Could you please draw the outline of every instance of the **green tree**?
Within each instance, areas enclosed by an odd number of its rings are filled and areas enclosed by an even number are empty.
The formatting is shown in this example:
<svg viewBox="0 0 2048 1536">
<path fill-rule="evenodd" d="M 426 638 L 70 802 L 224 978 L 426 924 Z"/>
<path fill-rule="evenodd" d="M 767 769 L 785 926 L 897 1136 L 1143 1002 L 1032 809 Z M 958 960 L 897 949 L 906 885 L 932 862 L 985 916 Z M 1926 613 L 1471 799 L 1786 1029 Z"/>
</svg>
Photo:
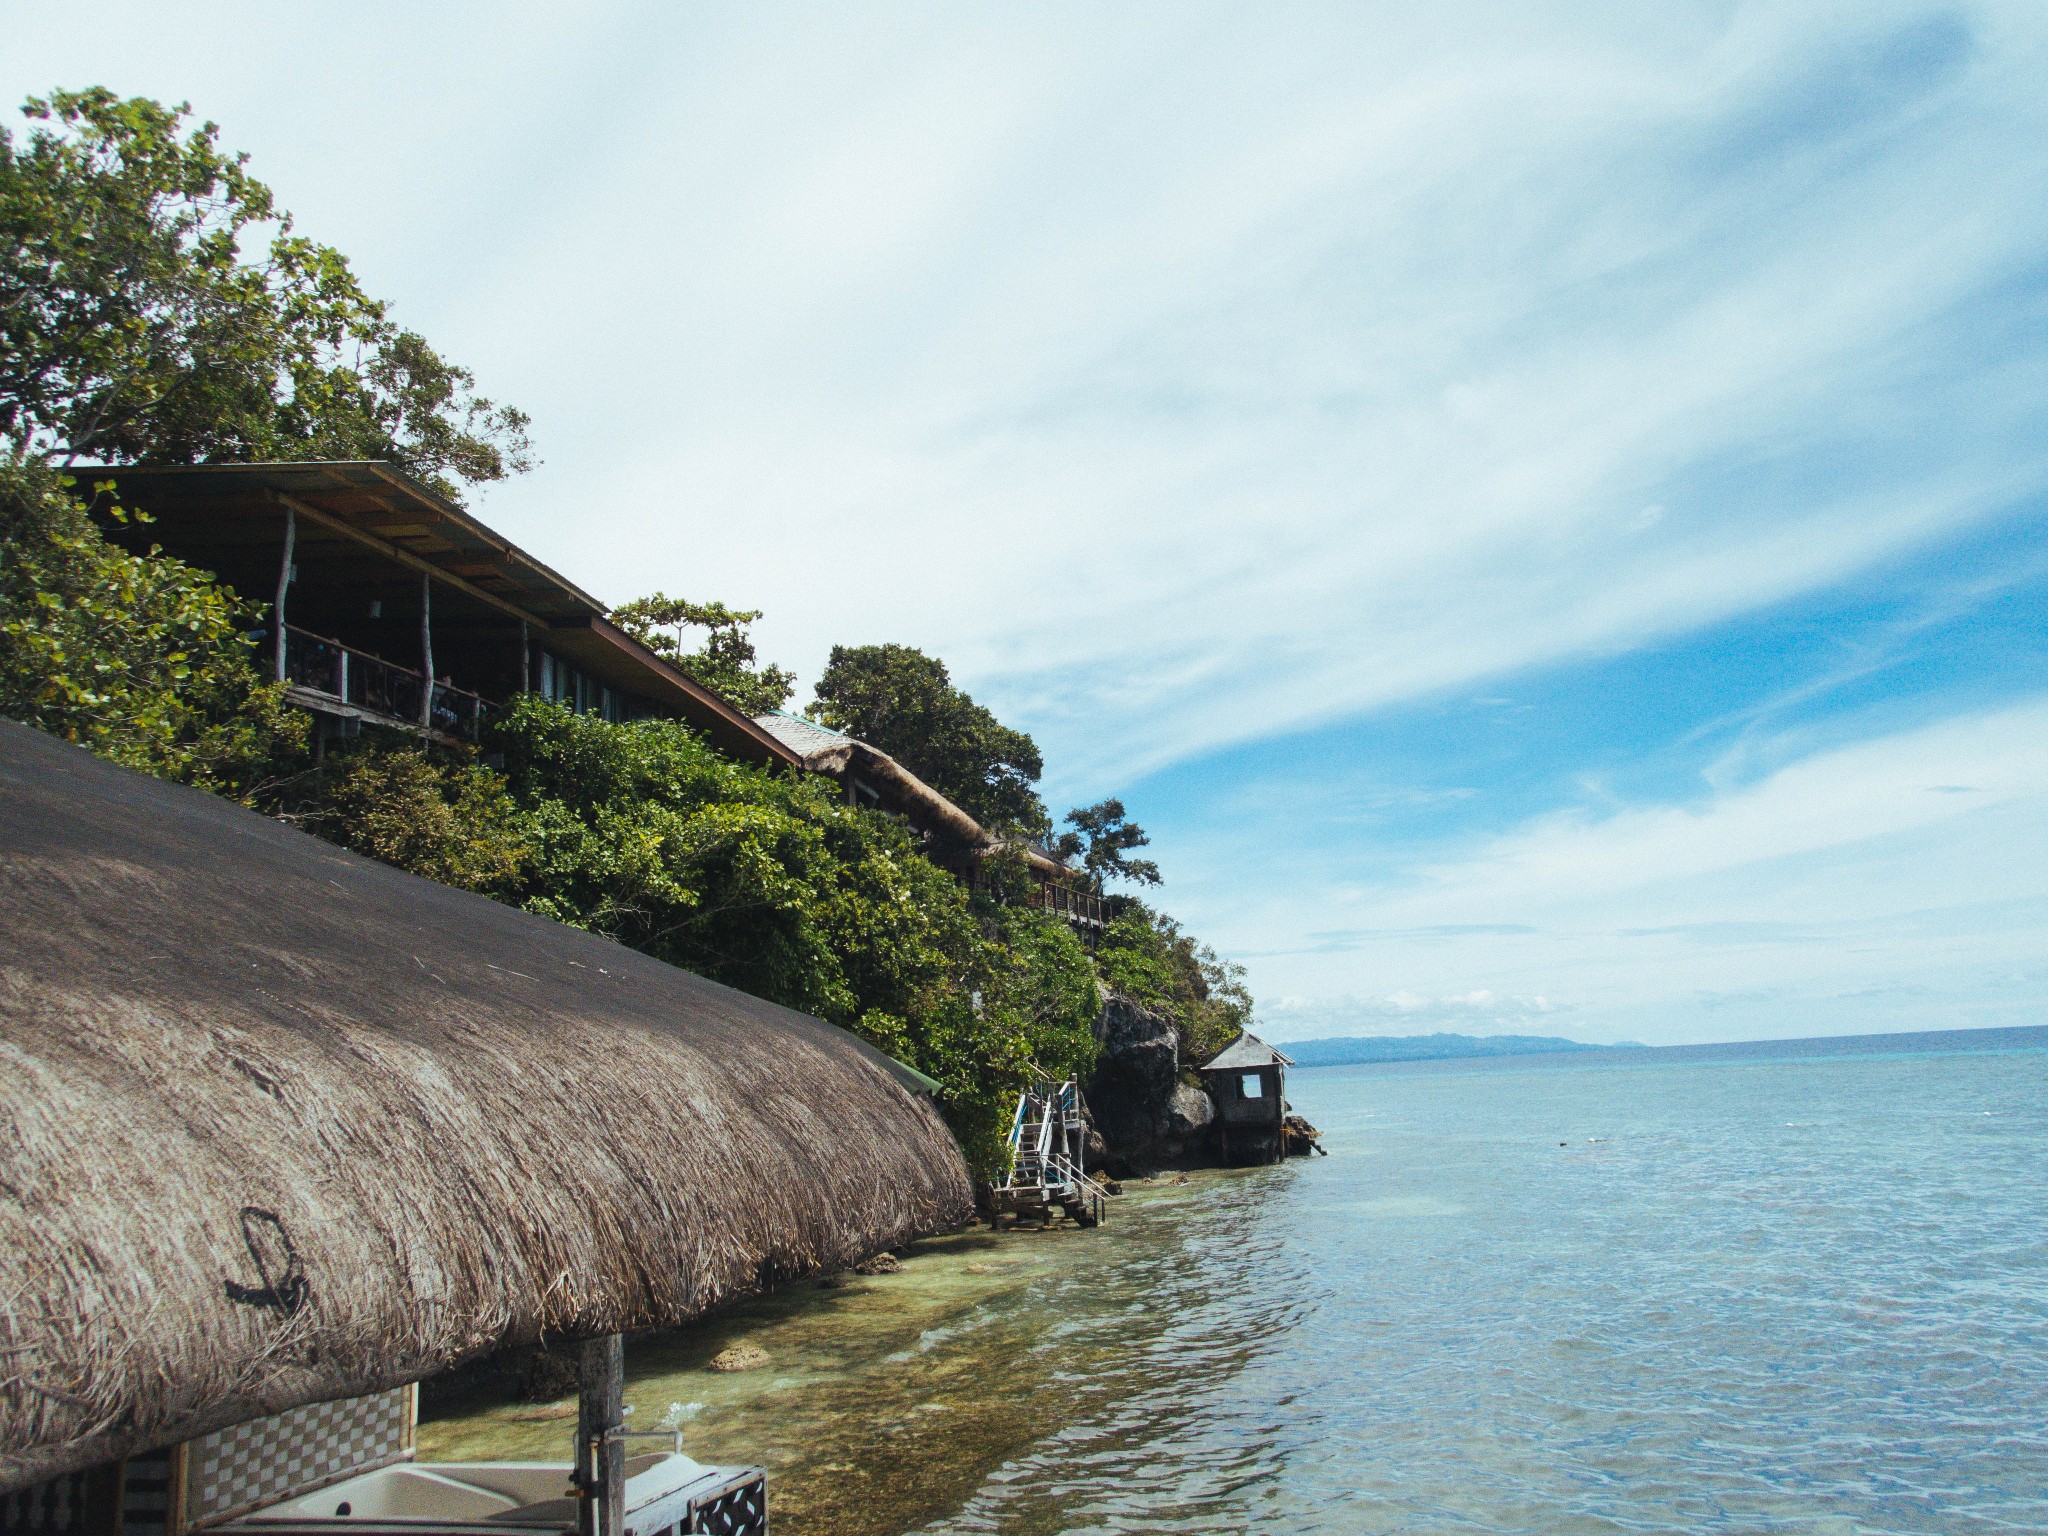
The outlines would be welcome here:
<svg viewBox="0 0 2048 1536">
<path fill-rule="evenodd" d="M 1121 799 L 1109 798 L 1093 805 L 1072 810 L 1064 820 L 1075 830 L 1062 834 L 1052 846 L 1054 854 L 1064 858 L 1081 857 L 1085 869 L 1098 881 L 1120 879 L 1142 885 L 1161 884 L 1160 870 L 1154 861 L 1127 857 L 1134 849 L 1150 845 L 1149 835 L 1139 826 L 1128 821 Z"/>
<path fill-rule="evenodd" d="M 265 807 L 284 819 L 357 852 L 443 884 L 501 898 L 516 896 L 534 855 L 529 830 L 501 775 L 475 761 L 466 753 L 365 737 L 352 747 L 330 752 L 321 767 L 280 783 Z"/>
<path fill-rule="evenodd" d="M 282 688 L 260 678 L 246 632 L 255 613 L 206 573 L 167 558 L 130 556 L 110 543 L 72 491 L 72 482 L 39 464 L 0 456 L 0 713 L 84 746 L 123 764 L 248 801 L 262 796 L 278 773 L 293 771 L 306 740 L 305 718 L 284 703 Z M 132 517 L 116 505 L 108 514 L 121 522 Z"/>
<path fill-rule="evenodd" d="M 508 901 L 596 931 L 697 973 L 839 1023 L 942 1083 L 941 1106 L 978 1170 L 996 1167 L 1014 1095 L 1035 1068 L 1076 1073 L 1092 1059 L 1096 991 L 1086 954 L 1059 921 L 1033 912 L 978 911 L 958 881 L 920 856 L 909 830 L 894 818 L 845 805 L 826 780 L 781 775 L 731 762 L 674 721 L 615 725 L 529 696 L 516 701 L 494 730 L 527 857 Z"/>
<path fill-rule="evenodd" d="M 52 461 L 187 462 L 306 458 L 388 458 L 453 495 L 455 481 L 488 482 L 529 467 L 526 416 L 473 394 L 473 376 L 391 321 L 384 305 L 366 296 L 341 253 L 300 236 L 241 156 L 221 151 L 215 125 L 186 126 L 189 110 L 94 88 L 29 100 L 23 111 L 35 124 L 20 145 L 0 131 L 0 435 L 20 454 Z M 269 232 L 256 258 L 244 258 L 243 240 Z"/>
<path fill-rule="evenodd" d="M 952 683 L 944 662 L 905 645 L 834 646 L 809 712 L 822 723 L 852 735 L 890 754 L 993 832 L 1041 835 L 1050 828 L 1045 809 L 1033 786 L 1043 773 L 1042 756 L 1029 734 L 1008 727 Z"/>
<path fill-rule="evenodd" d="M 782 708 L 794 688 L 795 675 L 777 666 L 760 663 L 748 630 L 762 612 L 730 609 L 720 602 L 695 603 L 658 592 L 614 608 L 611 617 L 622 628 L 746 714 L 755 715 Z M 686 649 L 686 633 L 693 628 L 706 631 L 705 644 L 697 650 Z"/>
<path fill-rule="evenodd" d="M 1116 912 L 1096 948 L 1094 959 L 1105 987 L 1164 1013 L 1175 1022 L 1184 1063 L 1199 1063 L 1227 1046 L 1240 1030 L 1251 1027 L 1254 1006 L 1241 966 L 1223 959 L 1182 929 L 1178 921 L 1130 897 L 1115 898 Z"/>
</svg>

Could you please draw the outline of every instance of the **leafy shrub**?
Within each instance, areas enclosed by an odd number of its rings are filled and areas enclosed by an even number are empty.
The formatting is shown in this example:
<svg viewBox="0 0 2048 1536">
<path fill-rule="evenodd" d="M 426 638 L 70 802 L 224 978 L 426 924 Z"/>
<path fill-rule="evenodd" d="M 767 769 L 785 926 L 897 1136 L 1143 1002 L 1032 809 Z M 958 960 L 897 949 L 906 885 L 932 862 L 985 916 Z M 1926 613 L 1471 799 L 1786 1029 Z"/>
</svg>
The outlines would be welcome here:
<svg viewBox="0 0 2048 1536">
<path fill-rule="evenodd" d="M 1243 967 L 1224 960 L 1181 928 L 1176 920 L 1131 897 L 1111 898 L 1115 912 L 1096 950 L 1095 961 L 1105 987 L 1166 1015 L 1174 1021 L 1184 1063 L 1199 1063 L 1226 1047 L 1252 1021 L 1253 1001 L 1245 985 Z"/>
<path fill-rule="evenodd" d="M 293 766 L 306 741 L 306 719 L 284 704 L 282 688 L 262 679 L 245 632 L 253 612 L 209 574 L 171 559 L 128 555 L 106 540 L 67 479 L 29 460 L 0 456 L 0 712 L 132 767 L 249 801 L 259 797 L 274 774 Z"/>
</svg>

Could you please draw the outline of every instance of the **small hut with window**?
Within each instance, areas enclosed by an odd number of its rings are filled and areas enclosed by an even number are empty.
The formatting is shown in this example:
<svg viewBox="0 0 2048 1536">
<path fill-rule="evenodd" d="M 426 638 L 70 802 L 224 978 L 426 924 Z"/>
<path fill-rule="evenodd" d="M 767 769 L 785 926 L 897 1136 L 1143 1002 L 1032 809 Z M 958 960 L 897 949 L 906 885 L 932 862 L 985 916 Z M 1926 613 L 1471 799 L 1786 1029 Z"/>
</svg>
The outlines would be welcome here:
<svg viewBox="0 0 2048 1536">
<path fill-rule="evenodd" d="M 1291 1059 L 1246 1030 L 1227 1047 L 1199 1069 L 1213 1104 L 1220 1159 L 1225 1164 L 1279 1162 L 1284 1154 L 1286 1105 L 1284 1094 L 1284 1069 L 1294 1064 Z"/>
</svg>

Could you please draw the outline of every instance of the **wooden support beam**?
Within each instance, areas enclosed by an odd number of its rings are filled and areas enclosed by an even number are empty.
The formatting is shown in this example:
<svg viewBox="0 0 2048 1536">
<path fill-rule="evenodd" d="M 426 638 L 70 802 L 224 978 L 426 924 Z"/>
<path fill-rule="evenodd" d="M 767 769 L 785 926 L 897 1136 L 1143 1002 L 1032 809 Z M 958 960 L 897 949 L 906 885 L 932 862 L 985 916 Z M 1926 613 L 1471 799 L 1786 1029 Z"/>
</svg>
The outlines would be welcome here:
<svg viewBox="0 0 2048 1536">
<path fill-rule="evenodd" d="M 294 506 L 285 506 L 285 532 L 274 606 L 274 679 L 280 683 L 285 680 L 287 671 L 286 607 L 288 590 L 291 580 L 296 538 L 296 518 Z"/>
<path fill-rule="evenodd" d="M 578 1536 L 624 1536 L 624 1469 L 623 1358 L 622 1337 L 616 1334 L 585 1340 L 580 1354 L 576 1484 L 579 1490 Z"/>
<path fill-rule="evenodd" d="M 545 630 L 549 628 L 546 621 L 518 606 L 406 550 L 281 492 L 273 492 L 277 502 L 288 511 L 341 534 L 408 568 L 438 580 L 510 616 Z"/>
<path fill-rule="evenodd" d="M 431 578 L 423 573 L 421 577 L 421 629 L 423 686 L 420 723 L 422 730 L 431 730 L 433 726 L 433 700 L 435 679 L 431 619 Z"/>
</svg>

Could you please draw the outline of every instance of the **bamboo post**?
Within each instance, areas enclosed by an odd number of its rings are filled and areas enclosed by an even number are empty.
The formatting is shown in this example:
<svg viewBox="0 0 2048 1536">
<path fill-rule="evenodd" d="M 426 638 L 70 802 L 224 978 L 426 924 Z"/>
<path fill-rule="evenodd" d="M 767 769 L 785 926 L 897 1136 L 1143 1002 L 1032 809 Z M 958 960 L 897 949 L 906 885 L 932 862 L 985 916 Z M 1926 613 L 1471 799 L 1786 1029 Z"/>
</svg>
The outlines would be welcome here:
<svg viewBox="0 0 2048 1536">
<path fill-rule="evenodd" d="M 420 720 L 422 729 L 431 731 L 433 720 L 434 667 L 431 625 L 431 579 L 423 573 L 421 577 L 422 608 L 421 635 L 424 680 Z"/>
<path fill-rule="evenodd" d="M 285 532 L 274 605 L 274 679 L 281 684 L 287 679 L 287 658 L 285 624 L 287 592 L 291 579 L 295 549 L 296 517 L 293 509 L 288 503 L 285 507 Z"/>
<path fill-rule="evenodd" d="M 623 1337 L 613 1334 L 584 1341 L 579 1362 L 579 1396 L 576 1481 L 579 1491 L 578 1536 L 624 1536 Z"/>
</svg>

